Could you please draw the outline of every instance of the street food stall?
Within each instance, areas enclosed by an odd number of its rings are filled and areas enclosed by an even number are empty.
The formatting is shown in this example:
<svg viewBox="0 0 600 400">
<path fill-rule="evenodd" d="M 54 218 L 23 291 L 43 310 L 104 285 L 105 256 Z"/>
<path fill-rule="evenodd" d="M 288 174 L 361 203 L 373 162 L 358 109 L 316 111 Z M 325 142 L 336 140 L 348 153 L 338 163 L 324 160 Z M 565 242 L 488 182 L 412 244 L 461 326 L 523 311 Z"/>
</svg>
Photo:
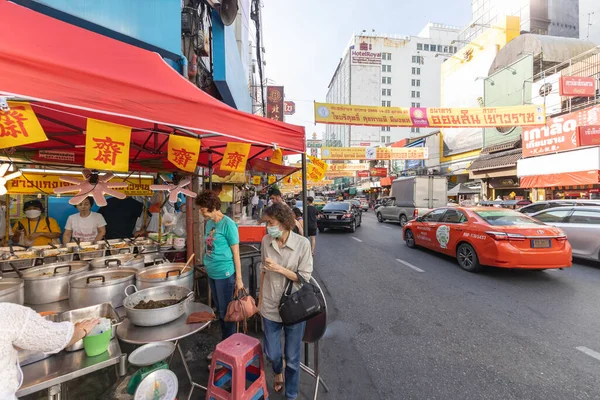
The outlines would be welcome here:
<svg viewBox="0 0 600 400">
<path fill-rule="evenodd" d="M 267 186 L 299 170 L 282 166 L 277 160 L 288 154 L 302 154 L 302 186 L 306 195 L 307 173 L 318 161 L 307 162 L 304 128 L 237 111 L 204 93 L 167 65 L 157 54 L 84 30 L 9 2 L 0 2 L 0 35 L 4 38 L 0 43 L 0 195 L 7 194 L 11 207 L 7 207 L 7 229 L 27 200 L 38 200 L 50 215 L 92 197 L 97 206 L 104 207 L 113 199 L 150 198 L 158 194 L 158 232 L 153 236 L 61 244 L 53 239 L 46 246 L 2 247 L 0 299 L 27 305 L 51 320 L 76 322 L 89 317 L 100 317 L 108 321 L 108 336 L 101 353 L 92 357 L 83 343 L 54 355 L 20 353 L 24 380 L 17 397 L 47 389 L 59 397 L 62 383 L 116 364 L 119 376 L 124 375 L 128 360 L 117 342 L 153 345 L 142 351 L 152 353 L 153 365 L 162 364 L 177 348 L 193 390 L 204 386 L 195 382 L 179 346 L 179 340 L 207 328 L 211 321 L 187 321 L 191 314 L 211 311 L 208 306 L 194 301 L 193 270 L 201 256 L 196 231 L 201 228 L 191 199 L 205 186 L 212 189 L 214 170 L 245 175 L 251 170 L 266 176 Z M 164 263 L 154 268 L 152 256 L 176 250 L 177 245 L 164 242 L 162 207 L 183 203 L 186 238 L 185 248 L 187 263 Z M 130 365 L 150 367 L 129 356 Z M 151 373 L 162 374 L 165 383 L 172 376 L 157 369 Z M 163 350 L 172 350 L 164 359 L 155 354 Z"/>
</svg>

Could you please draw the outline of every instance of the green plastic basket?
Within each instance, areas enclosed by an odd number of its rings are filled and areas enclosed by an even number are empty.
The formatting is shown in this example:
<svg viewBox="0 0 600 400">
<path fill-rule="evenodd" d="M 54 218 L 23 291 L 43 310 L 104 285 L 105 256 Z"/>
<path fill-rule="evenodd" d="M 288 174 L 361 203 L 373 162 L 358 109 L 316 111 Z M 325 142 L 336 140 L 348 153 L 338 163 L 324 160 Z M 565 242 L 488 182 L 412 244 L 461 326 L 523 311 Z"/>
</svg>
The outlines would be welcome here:
<svg viewBox="0 0 600 400">
<path fill-rule="evenodd" d="M 112 332 L 112 328 L 100 334 L 93 336 L 87 336 L 83 339 L 83 343 L 85 351 L 87 356 L 90 357 L 96 356 L 102 354 L 107 351 L 110 343 Z"/>
</svg>

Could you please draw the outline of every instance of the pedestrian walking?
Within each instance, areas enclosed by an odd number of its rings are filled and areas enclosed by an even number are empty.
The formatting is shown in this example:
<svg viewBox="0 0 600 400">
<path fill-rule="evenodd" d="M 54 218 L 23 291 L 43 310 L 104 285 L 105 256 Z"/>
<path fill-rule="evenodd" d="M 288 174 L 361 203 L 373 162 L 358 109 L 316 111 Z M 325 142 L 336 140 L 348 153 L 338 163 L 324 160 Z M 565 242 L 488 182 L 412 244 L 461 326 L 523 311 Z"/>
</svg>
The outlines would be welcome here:
<svg viewBox="0 0 600 400">
<path fill-rule="evenodd" d="M 296 223 L 296 227 L 293 231 L 298 234 L 304 236 L 304 226 L 302 212 L 298 207 L 294 207 L 292 210 L 294 213 Z"/>
<path fill-rule="evenodd" d="M 316 246 L 317 224 L 318 215 L 318 211 L 314 205 L 314 198 L 310 195 L 307 199 L 307 214 L 304 222 L 308 224 L 308 237 L 311 243 L 312 255 L 314 256 Z"/>
<path fill-rule="evenodd" d="M 263 220 L 266 221 L 268 234 L 262 239 L 261 252 L 262 265 L 260 281 L 259 308 L 263 320 L 264 340 L 265 353 L 272 366 L 275 375 L 274 384 L 274 391 L 281 392 L 285 387 L 285 397 L 290 400 L 297 398 L 299 390 L 301 349 L 305 326 L 305 322 L 284 326 L 278 311 L 279 303 L 289 279 L 295 283 L 299 282 L 298 273 L 307 281 L 310 280 L 313 268 L 313 260 L 308 239 L 292 232 L 295 226 L 295 218 L 289 207 L 282 203 L 275 203 L 265 210 Z M 283 330 L 285 343 L 282 348 L 282 332 Z M 295 284 L 295 291 L 299 287 Z M 284 355 L 286 361 L 284 365 Z"/>
</svg>

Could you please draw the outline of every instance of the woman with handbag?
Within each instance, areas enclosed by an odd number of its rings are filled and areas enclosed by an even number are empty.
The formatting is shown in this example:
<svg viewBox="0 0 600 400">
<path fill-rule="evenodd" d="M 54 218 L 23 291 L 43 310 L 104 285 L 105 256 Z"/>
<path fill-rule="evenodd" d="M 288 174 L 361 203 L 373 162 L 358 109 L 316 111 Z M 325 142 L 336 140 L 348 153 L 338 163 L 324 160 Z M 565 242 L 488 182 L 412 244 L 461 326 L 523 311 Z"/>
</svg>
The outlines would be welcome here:
<svg viewBox="0 0 600 400">
<path fill-rule="evenodd" d="M 293 232 L 296 223 L 294 214 L 288 206 L 282 203 L 275 203 L 265 210 L 263 219 L 267 224 L 267 235 L 263 238 L 261 250 L 262 266 L 260 281 L 259 308 L 263 321 L 265 355 L 271 362 L 275 374 L 274 391 L 281 392 L 285 386 L 285 395 L 288 400 L 294 399 L 298 396 L 299 388 L 301 351 L 305 325 L 305 321 L 290 325 L 283 325 L 279 312 L 280 301 L 289 281 L 299 282 L 299 274 L 306 282 L 310 280 L 313 268 L 313 262 L 310 243 L 308 239 Z M 283 329 L 285 339 L 285 354 L 282 354 L 281 333 Z M 283 356 L 285 355 L 285 372 Z"/>
<path fill-rule="evenodd" d="M 217 315 L 220 321 L 222 340 L 226 339 L 235 333 L 237 325 L 233 322 L 226 322 L 225 318 L 228 306 L 237 291 L 244 288 L 241 271 L 241 263 L 239 247 L 239 236 L 237 224 L 221 212 L 221 202 L 217 194 L 212 191 L 204 191 L 197 196 L 196 203 L 205 220 L 205 246 L 204 265 L 206 269 L 212 294 L 212 298 L 217 310 Z"/>
</svg>

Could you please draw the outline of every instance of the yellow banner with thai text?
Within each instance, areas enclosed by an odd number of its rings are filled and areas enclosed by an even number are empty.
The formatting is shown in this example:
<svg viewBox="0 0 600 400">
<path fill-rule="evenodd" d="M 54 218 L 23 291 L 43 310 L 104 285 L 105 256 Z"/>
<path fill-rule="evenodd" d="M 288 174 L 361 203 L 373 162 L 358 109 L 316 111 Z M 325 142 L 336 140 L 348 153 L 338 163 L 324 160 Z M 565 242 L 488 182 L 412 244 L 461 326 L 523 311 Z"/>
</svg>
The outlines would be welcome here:
<svg viewBox="0 0 600 400">
<path fill-rule="evenodd" d="M 131 128 L 126 126 L 88 118 L 86 132 L 85 167 L 91 169 L 128 172 L 129 168 L 129 160 L 130 146 Z"/>
<path fill-rule="evenodd" d="M 0 110 L 0 149 L 20 146 L 33 143 L 42 142 L 48 140 L 43 129 L 29 103 L 21 102 L 7 102 L 9 107 L 7 111 Z"/>
<path fill-rule="evenodd" d="M 407 148 L 373 147 L 364 148 L 360 147 L 322 147 L 321 158 L 325 160 L 423 160 L 428 159 L 428 149 L 423 147 Z"/>
</svg>

